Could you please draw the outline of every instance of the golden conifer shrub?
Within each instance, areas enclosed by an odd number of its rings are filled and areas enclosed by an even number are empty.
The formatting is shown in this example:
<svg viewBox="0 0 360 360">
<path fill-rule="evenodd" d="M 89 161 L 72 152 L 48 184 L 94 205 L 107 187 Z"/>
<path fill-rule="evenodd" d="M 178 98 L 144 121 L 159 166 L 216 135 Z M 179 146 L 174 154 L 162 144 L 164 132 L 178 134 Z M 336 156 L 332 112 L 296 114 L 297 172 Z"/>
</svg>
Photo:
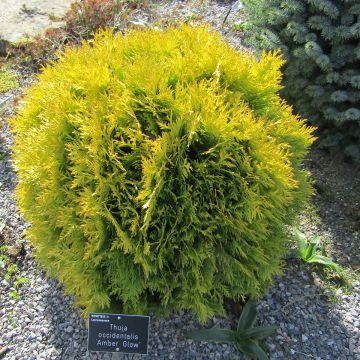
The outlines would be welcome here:
<svg viewBox="0 0 360 360">
<path fill-rule="evenodd" d="M 260 295 L 281 269 L 281 258 L 286 251 L 285 226 L 293 222 L 311 193 L 307 172 L 301 169 L 301 162 L 313 140 L 312 131 L 292 111 L 279 96 L 282 60 L 277 53 L 263 54 L 260 60 L 246 52 L 237 52 L 206 27 L 193 28 L 183 26 L 165 31 L 149 30 L 112 35 L 110 31 L 100 32 L 91 44 L 67 50 L 57 63 L 46 67 L 25 97 L 23 106 L 13 124 L 16 139 L 13 151 L 19 179 L 17 194 L 20 209 L 31 225 L 28 234 L 36 250 L 37 258 L 50 274 L 60 279 L 70 294 L 74 294 L 85 313 L 116 307 L 127 313 L 146 313 L 151 310 L 191 309 L 202 322 L 214 314 L 224 314 L 223 299 Z"/>
</svg>

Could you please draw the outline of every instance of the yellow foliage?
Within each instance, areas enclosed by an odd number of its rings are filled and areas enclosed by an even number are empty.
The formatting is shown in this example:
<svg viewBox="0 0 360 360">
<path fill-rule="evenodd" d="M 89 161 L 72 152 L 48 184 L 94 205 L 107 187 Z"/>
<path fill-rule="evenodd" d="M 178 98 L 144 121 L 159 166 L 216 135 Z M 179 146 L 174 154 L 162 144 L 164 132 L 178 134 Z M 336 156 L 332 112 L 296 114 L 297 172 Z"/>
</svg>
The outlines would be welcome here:
<svg viewBox="0 0 360 360">
<path fill-rule="evenodd" d="M 13 124 L 16 135 L 14 155 L 19 177 L 17 196 L 21 211 L 32 225 L 28 234 L 36 249 L 39 260 L 49 272 L 59 277 L 86 312 L 118 304 L 126 312 L 145 312 L 154 302 L 161 309 L 192 309 L 202 321 L 210 316 L 223 313 L 223 297 L 257 296 L 270 284 L 273 276 L 281 271 L 281 257 L 285 252 L 285 224 L 291 224 L 311 193 L 306 173 L 299 166 L 312 140 L 312 132 L 279 97 L 282 60 L 278 53 L 264 53 L 259 61 L 248 52 L 239 53 L 226 44 L 219 35 L 204 27 L 183 26 L 177 29 L 132 31 L 125 35 L 105 31 L 97 34 L 92 45 L 84 42 L 81 48 L 67 49 L 58 62 L 44 68 L 39 80 L 28 92 L 23 106 Z"/>
</svg>

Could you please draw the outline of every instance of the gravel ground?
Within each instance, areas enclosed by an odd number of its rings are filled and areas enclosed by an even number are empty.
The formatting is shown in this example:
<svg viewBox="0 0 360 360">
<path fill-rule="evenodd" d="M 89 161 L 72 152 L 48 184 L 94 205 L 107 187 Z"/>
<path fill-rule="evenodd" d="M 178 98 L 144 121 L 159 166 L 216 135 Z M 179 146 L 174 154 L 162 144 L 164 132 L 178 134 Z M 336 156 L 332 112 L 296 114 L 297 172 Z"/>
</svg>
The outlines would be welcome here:
<svg viewBox="0 0 360 360">
<path fill-rule="evenodd" d="M 234 28 L 244 20 L 244 15 L 241 7 L 236 10 L 236 6 L 232 7 L 233 1 L 219 1 L 197 0 L 173 1 L 158 1 L 154 0 L 149 2 L 147 10 L 141 9 L 136 10 L 130 15 L 129 21 L 133 20 L 135 24 L 140 23 L 146 26 L 151 25 L 153 26 L 164 27 L 184 22 L 196 25 L 205 23 L 221 33 L 233 47 L 240 50 L 244 48 L 242 41 L 242 33 L 239 31 L 234 31 Z M 232 8 L 232 11 L 228 11 Z"/>
<path fill-rule="evenodd" d="M 136 359 L 142 356 L 116 355 L 87 352 L 87 330 L 78 310 L 72 307 L 73 299 L 65 295 L 62 287 L 56 280 L 48 278 L 35 262 L 31 246 L 22 238 L 27 225 L 18 213 L 13 196 L 16 179 L 10 157 L 11 137 L 8 132 L 8 126 L 5 122 L 0 134 L 0 229 L 5 226 L 0 232 L 0 245 L 4 243 L 15 246 L 14 259 L 19 268 L 19 276 L 29 279 L 29 283 L 19 289 L 19 299 L 13 300 L 9 297 L 13 284 L 6 281 L 0 267 L 0 358 L 15 359 Z M 265 342 L 271 359 L 360 359 L 360 277 L 352 281 L 352 289 L 342 290 L 332 288 L 309 267 L 289 259 L 284 270 L 284 276 L 277 278 L 274 285 L 258 303 L 259 323 L 278 325 L 278 332 Z M 349 164 L 343 163 L 339 157 L 334 157 L 315 149 L 309 155 L 305 165 L 311 172 L 315 182 L 316 193 L 308 211 L 302 215 L 301 228 L 308 236 L 321 235 L 329 255 L 348 269 L 358 270 L 360 262 L 359 246 L 360 216 L 360 170 Z M 240 357 L 229 345 L 197 343 L 184 339 L 184 333 L 199 325 L 189 312 L 173 315 L 165 319 L 151 319 L 149 350 L 149 359 L 235 359 Z M 148 11 L 137 11 L 134 15 L 134 20 L 161 26 L 174 22 L 178 19 L 193 22 L 206 21 L 221 32 L 235 48 L 241 48 L 241 34 L 230 29 L 241 15 L 230 14 L 225 27 L 221 25 L 229 7 L 228 3 L 208 1 L 192 2 L 174 2 L 150 3 Z M 207 325 L 229 326 L 234 324 L 235 319 L 231 316 L 225 319 L 212 319 Z M 13 113 L 13 102 L 9 99 L 4 117 Z M 0 104 L 12 94 L 0 95 Z"/>
</svg>

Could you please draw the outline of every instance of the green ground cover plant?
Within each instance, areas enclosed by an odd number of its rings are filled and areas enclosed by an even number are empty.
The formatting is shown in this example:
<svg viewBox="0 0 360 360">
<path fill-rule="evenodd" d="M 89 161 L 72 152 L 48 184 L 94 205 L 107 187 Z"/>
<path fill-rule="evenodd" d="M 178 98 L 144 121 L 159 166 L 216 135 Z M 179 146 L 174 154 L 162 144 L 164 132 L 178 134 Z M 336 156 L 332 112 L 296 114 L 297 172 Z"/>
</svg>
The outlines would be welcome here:
<svg viewBox="0 0 360 360">
<path fill-rule="evenodd" d="M 300 113 L 321 130 L 320 146 L 336 152 L 340 151 L 353 161 L 360 162 L 360 49 L 359 45 L 360 29 L 359 17 L 360 13 L 359 0 L 244 0 L 249 18 L 245 27 L 249 37 L 249 43 L 259 50 L 281 49 L 287 60 L 284 70 L 284 89 L 283 94 L 294 106 L 296 111 Z"/>
<path fill-rule="evenodd" d="M 328 257 L 324 256 L 322 251 L 320 247 L 321 243 L 320 236 L 316 236 L 309 241 L 306 240 L 305 234 L 300 231 L 296 228 L 293 228 L 298 249 L 294 251 L 293 256 L 297 258 L 306 263 L 320 265 L 332 271 L 338 275 L 342 283 L 345 284 L 347 283 L 347 279 L 343 268 Z"/>
<path fill-rule="evenodd" d="M 10 90 L 16 89 L 19 85 L 18 79 L 15 73 L 14 72 L 3 67 L 4 68 L 0 68 L 0 94 L 6 92 Z"/>
<path fill-rule="evenodd" d="M 15 300 L 19 300 L 19 289 L 24 285 L 29 283 L 29 279 L 23 276 L 19 276 L 19 269 L 16 263 L 12 262 L 7 252 L 9 248 L 7 245 L 0 245 L 0 277 L 4 279 L 6 282 L 11 284 L 12 288 L 8 295 L 10 299 Z M 0 232 L 1 230 L 1 224 L 0 226 Z"/>
<path fill-rule="evenodd" d="M 254 326 L 257 316 L 256 305 L 254 301 L 250 300 L 245 305 L 238 322 L 236 330 L 219 328 L 214 327 L 209 329 L 194 330 L 187 334 L 187 338 L 198 341 L 215 342 L 232 344 L 240 353 L 259 360 L 267 360 L 269 359 L 264 350 L 260 341 L 272 335 L 277 329 L 275 326 Z"/>
<path fill-rule="evenodd" d="M 307 172 L 301 169 L 302 160 L 313 140 L 313 129 L 308 127 L 279 96 L 282 60 L 277 53 L 264 54 L 260 60 L 248 52 L 239 53 L 226 44 L 219 35 L 204 27 L 192 28 L 186 25 L 166 30 L 131 31 L 126 36 L 108 31 L 99 33 L 91 43 L 84 43 L 81 48 L 67 49 L 58 62 L 44 68 L 38 82 L 29 89 L 17 117 L 11 122 L 16 136 L 13 150 L 19 181 L 16 193 L 20 209 L 31 225 L 27 235 L 35 246 L 37 258 L 49 273 L 64 282 L 68 293 L 74 294 L 84 313 L 116 307 L 127 313 L 145 313 L 151 310 L 191 309 L 202 322 L 214 314 L 224 315 L 223 297 L 235 299 L 258 296 L 271 284 L 273 276 L 280 273 L 287 240 L 285 225 L 292 223 L 312 192 Z"/>
<path fill-rule="evenodd" d="M 77 0 L 71 4 L 71 9 L 65 14 L 64 19 L 66 24 L 65 27 L 67 34 L 78 39 L 86 39 L 92 37 L 96 31 L 102 28 L 116 26 L 117 17 L 125 13 L 126 11 L 137 8 L 145 2 L 141 0 Z"/>
</svg>

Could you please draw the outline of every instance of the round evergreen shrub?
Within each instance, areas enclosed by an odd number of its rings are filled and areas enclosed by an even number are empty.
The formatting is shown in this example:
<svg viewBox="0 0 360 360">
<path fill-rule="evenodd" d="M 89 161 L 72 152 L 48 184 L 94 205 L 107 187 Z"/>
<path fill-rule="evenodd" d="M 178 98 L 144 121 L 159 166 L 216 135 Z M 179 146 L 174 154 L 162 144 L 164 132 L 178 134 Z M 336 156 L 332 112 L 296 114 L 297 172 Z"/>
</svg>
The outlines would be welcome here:
<svg viewBox="0 0 360 360">
<path fill-rule="evenodd" d="M 355 161 L 360 162 L 360 42 L 360 24 L 359 20 L 360 10 L 359 0 L 244 0 L 249 17 L 247 26 L 250 44 L 261 50 L 272 50 L 281 49 L 287 60 L 284 70 L 284 97 L 294 105 L 296 111 L 306 118 L 321 130 L 320 146 L 334 151 L 340 151 Z"/>
<path fill-rule="evenodd" d="M 184 27 L 162 31 L 151 30 L 112 35 L 109 31 L 99 33 L 91 43 L 75 49 L 68 49 L 56 64 L 46 67 L 26 95 L 23 106 L 13 124 L 16 139 L 13 151 L 19 178 L 17 193 L 20 208 L 31 225 L 28 234 L 36 250 L 37 258 L 50 274 L 59 278 L 85 312 L 117 307 L 128 313 L 145 313 L 150 310 L 192 309 L 202 322 L 214 314 L 224 314 L 223 297 L 238 299 L 247 295 L 257 296 L 270 284 L 273 276 L 281 271 L 281 257 L 286 251 L 285 224 L 291 224 L 311 193 L 307 173 L 301 169 L 301 162 L 312 140 L 312 132 L 278 96 L 282 60 L 277 53 L 264 54 L 260 61 L 248 53 L 238 53 L 208 29 Z"/>
</svg>

